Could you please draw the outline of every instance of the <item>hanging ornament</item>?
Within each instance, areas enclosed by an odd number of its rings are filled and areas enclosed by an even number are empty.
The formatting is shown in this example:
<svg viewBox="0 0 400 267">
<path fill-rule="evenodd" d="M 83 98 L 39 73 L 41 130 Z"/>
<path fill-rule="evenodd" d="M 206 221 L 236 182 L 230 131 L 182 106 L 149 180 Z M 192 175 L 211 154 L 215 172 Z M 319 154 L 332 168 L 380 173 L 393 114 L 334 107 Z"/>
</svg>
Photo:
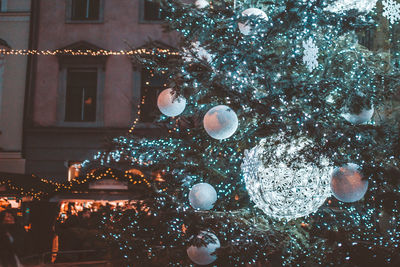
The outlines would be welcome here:
<svg viewBox="0 0 400 267">
<path fill-rule="evenodd" d="M 212 60 L 213 62 L 214 56 L 207 51 L 203 46 L 201 46 L 200 42 L 197 41 L 192 43 L 189 49 L 185 48 L 183 48 L 183 60 L 187 62 L 192 62 L 200 60 L 204 60 L 211 64 Z"/>
<path fill-rule="evenodd" d="M 383 7 L 383 16 L 387 18 L 390 22 L 392 24 L 393 24 L 397 21 L 400 20 L 400 3 L 398 3 L 394 0 L 384 0 L 382 1 Z"/>
<path fill-rule="evenodd" d="M 257 19 L 268 20 L 268 17 L 265 12 L 257 8 L 251 8 L 247 9 L 242 12 L 242 16 L 245 17 L 253 16 L 257 16 Z M 250 20 L 251 19 L 248 19 L 244 22 L 239 22 L 238 25 L 240 32 L 244 35 L 248 35 L 253 33 L 255 22 Z"/>
<path fill-rule="evenodd" d="M 350 163 L 340 168 L 336 168 L 333 173 L 331 181 L 331 189 L 334 196 L 339 200 L 343 202 L 354 202 L 360 200 L 365 194 L 368 188 L 368 181 L 363 179 L 362 174 L 358 171 L 360 166 Z"/>
<path fill-rule="evenodd" d="M 269 216 L 280 219 L 285 219 L 289 220 L 309 215 L 320 207 L 331 194 L 329 185 L 332 169 L 330 162 L 325 158 L 319 155 L 318 164 L 308 160 L 316 156 L 310 155 L 306 157 L 307 153 L 311 153 L 315 150 L 314 145 L 311 140 L 304 138 L 300 138 L 294 139 L 289 142 L 285 141 L 283 135 L 279 135 L 268 140 L 263 138 L 254 148 L 245 151 L 245 155 L 241 167 L 247 190 L 251 199 L 259 209 Z"/>
<path fill-rule="evenodd" d="M 373 107 L 370 109 L 362 109 L 360 113 L 359 114 L 347 113 L 343 113 L 342 116 L 345 119 L 349 122 L 355 125 L 360 124 L 362 124 L 366 123 L 371 120 L 372 117 L 374 113 L 374 109 Z"/>
<path fill-rule="evenodd" d="M 184 110 L 186 106 L 186 100 L 183 96 L 176 97 L 176 92 L 172 90 L 174 89 L 169 88 L 164 90 L 159 94 L 157 102 L 158 107 L 161 112 L 162 113 L 167 116 L 172 117 L 180 115 Z"/>
<path fill-rule="evenodd" d="M 208 210 L 212 209 L 217 199 L 217 193 L 213 186 L 207 183 L 200 183 L 193 186 L 189 193 L 189 201 L 191 206 L 195 209 L 204 210 Z"/>
<path fill-rule="evenodd" d="M 219 105 L 210 109 L 205 115 L 203 120 L 203 124 L 206 131 L 212 138 L 220 140 L 228 138 L 234 134 L 238 127 L 238 118 L 236 114 L 232 109 L 225 105 Z"/>
<path fill-rule="evenodd" d="M 210 242 L 207 240 L 208 244 L 206 246 L 202 246 L 198 247 L 191 245 L 187 250 L 187 254 L 190 259 L 195 263 L 199 265 L 206 265 L 210 264 L 216 260 L 217 256 L 216 255 L 212 255 L 215 251 L 216 249 L 220 248 L 220 243 L 217 237 L 217 236 L 212 233 L 204 231 L 203 231 L 196 237 L 200 239 L 201 239 L 210 238 L 214 241 Z"/>
<path fill-rule="evenodd" d="M 314 70 L 318 65 L 318 57 L 319 49 L 316 45 L 314 40 L 310 37 L 307 41 L 303 41 L 304 54 L 303 57 L 303 62 L 307 67 L 310 72 Z"/>
<path fill-rule="evenodd" d="M 196 0 L 195 5 L 198 9 L 201 9 L 205 8 L 209 6 L 209 1 L 205 0 Z"/>
<path fill-rule="evenodd" d="M 370 12 L 376 6 L 377 0 L 337 0 L 337 1 L 331 4 L 327 7 L 326 6 L 325 10 L 328 11 L 335 13 L 341 13 L 349 10 L 356 9 L 361 12 Z"/>
</svg>

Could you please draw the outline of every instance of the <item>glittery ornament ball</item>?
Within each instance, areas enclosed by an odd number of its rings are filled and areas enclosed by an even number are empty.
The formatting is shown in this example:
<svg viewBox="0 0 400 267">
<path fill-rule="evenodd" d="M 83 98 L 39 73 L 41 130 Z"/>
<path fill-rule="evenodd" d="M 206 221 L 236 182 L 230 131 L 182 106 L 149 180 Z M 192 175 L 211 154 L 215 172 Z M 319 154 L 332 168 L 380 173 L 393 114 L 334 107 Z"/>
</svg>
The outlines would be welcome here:
<svg viewBox="0 0 400 267">
<path fill-rule="evenodd" d="M 204 239 L 206 235 L 213 239 L 213 242 L 208 243 L 206 246 L 202 246 L 198 247 L 191 245 L 187 250 L 188 257 L 195 263 L 199 265 L 206 265 L 210 264 L 216 260 L 217 256 L 216 255 L 212 255 L 212 253 L 214 253 L 216 249 L 220 248 L 220 243 L 216 235 L 213 235 L 215 234 L 203 231 L 197 236 L 197 238 Z"/>
<path fill-rule="evenodd" d="M 207 183 L 200 183 L 193 186 L 189 193 L 189 200 L 192 207 L 196 209 L 203 210 L 208 210 L 212 209 L 217 199 L 217 195 L 216 191 L 213 186 Z"/>
<path fill-rule="evenodd" d="M 163 90 L 159 95 L 157 101 L 157 105 L 160 111 L 165 115 L 171 117 L 177 116 L 181 114 L 184 110 L 186 106 L 186 100 L 183 96 L 176 97 L 175 92 L 170 88 Z"/>
<path fill-rule="evenodd" d="M 371 120 L 372 117 L 374 113 L 374 109 L 373 107 L 370 109 L 362 109 L 360 113 L 359 114 L 347 113 L 342 114 L 342 117 L 348 121 L 349 122 L 355 125 L 359 124 L 363 124 L 366 123 Z"/>
<path fill-rule="evenodd" d="M 204 127 L 206 131 L 212 138 L 220 140 L 228 138 L 233 135 L 236 131 L 238 127 L 238 118 L 236 114 L 232 109 L 227 106 L 223 105 L 218 105 L 218 106 L 211 108 L 206 114 L 203 121 Z"/>
<path fill-rule="evenodd" d="M 354 202 L 360 200 L 365 194 L 368 188 L 368 181 L 364 179 L 359 170 L 359 166 L 352 163 L 346 165 L 341 167 L 334 170 L 331 181 L 331 189 L 334 196 L 339 200 L 343 202 Z"/>
<path fill-rule="evenodd" d="M 243 11 L 242 14 L 243 17 L 252 16 L 257 16 L 259 20 L 260 19 L 266 20 L 269 18 L 268 17 L 265 12 L 260 9 L 256 8 L 250 8 Z M 254 27 L 253 22 L 250 21 L 250 20 L 246 20 L 248 21 L 238 23 L 238 25 L 240 32 L 244 35 L 250 35 L 252 32 L 253 34 Z"/>
</svg>

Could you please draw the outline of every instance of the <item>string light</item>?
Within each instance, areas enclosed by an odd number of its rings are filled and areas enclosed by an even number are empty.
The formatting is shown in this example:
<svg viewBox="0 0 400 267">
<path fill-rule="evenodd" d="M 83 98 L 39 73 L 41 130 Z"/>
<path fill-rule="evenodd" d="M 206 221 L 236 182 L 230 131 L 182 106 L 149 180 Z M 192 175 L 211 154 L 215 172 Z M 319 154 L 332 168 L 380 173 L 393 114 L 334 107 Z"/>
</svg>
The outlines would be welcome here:
<svg viewBox="0 0 400 267">
<path fill-rule="evenodd" d="M 91 49 L 83 50 L 60 49 L 52 50 L 39 50 L 17 49 L 0 49 L 0 55 L 9 55 L 26 56 L 30 55 L 45 56 L 57 56 L 61 55 L 68 56 L 116 56 L 145 55 L 155 55 L 176 56 L 180 55 L 179 52 L 172 51 L 169 49 L 156 48 L 152 49 L 148 49 L 140 48 L 141 49 L 127 50 L 120 50 L 116 51 L 110 50 L 89 50 Z"/>
</svg>

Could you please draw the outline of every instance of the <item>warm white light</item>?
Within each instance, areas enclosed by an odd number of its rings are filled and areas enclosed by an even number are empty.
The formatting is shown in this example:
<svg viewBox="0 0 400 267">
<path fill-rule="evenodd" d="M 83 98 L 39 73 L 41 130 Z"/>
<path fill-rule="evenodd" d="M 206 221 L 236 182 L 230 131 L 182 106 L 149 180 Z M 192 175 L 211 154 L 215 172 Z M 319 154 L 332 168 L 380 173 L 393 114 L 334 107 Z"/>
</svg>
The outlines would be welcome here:
<svg viewBox="0 0 400 267">
<path fill-rule="evenodd" d="M 269 216 L 280 219 L 283 218 L 288 220 L 306 216 L 315 211 L 320 207 L 331 194 L 330 187 L 330 180 L 332 169 L 330 162 L 325 158 L 322 157 L 318 159 L 320 166 L 313 162 L 307 161 L 304 155 L 304 151 L 312 148 L 313 144 L 310 140 L 303 138 L 294 140 L 289 143 L 276 143 L 283 140 L 282 136 L 268 140 L 263 138 L 260 143 L 251 149 L 245 151 L 245 156 L 241 166 L 246 186 L 251 199 L 255 204 Z"/>
</svg>

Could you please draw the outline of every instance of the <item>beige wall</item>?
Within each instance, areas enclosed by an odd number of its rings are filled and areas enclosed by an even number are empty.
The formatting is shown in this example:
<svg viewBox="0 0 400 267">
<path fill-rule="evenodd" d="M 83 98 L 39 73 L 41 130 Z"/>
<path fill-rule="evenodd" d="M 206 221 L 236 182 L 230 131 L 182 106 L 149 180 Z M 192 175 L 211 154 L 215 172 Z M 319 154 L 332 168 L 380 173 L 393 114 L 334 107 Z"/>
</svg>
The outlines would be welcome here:
<svg viewBox="0 0 400 267">
<path fill-rule="evenodd" d="M 0 93 L 0 130 L 2 133 L 0 136 L 0 172 L 12 172 L 23 173 L 25 167 L 24 161 L 21 157 L 22 144 L 23 124 L 24 101 L 27 60 L 27 56 L 15 56 L 9 55 L 4 57 L 5 61 L 2 85 Z M 10 45 L 12 49 L 27 49 L 29 36 L 30 0 L 8 0 L 3 3 L 3 12 L 0 12 L 0 38 L 4 40 Z"/>
<path fill-rule="evenodd" d="M 176 35 L 164 32 L 160 24 L 140 23 L 139 18 L 140 7 L 139 0 L 104 0 L 104 21 L 100 23 L 66 23 L 66 1 L 42 0 L 41 4 L 38 47 L 40 50 L 61 48 L 80 41 L 85 41 L 107 50 L 124 50 L 129 49 L 125 42 L 135 47 L 142 46 L 151 40 L 158 41 L 174 46 L 178 39 Z M 111 56 L 107 59 L 105 71 L 103 107 L 104 112 L 103 118 L 105 127 L 127 128 L 134 119 L 132 110 L 139 103 L 132 103 L 132 99 L 138 99 L 137 95 L 140 95 L 140 85 L 134 84 L 132 64 L 127 56 Z M 58 91 L 60 78 L 58 61 L 57 57 L 38 57 L 35 88 L 34 93 L 34 110 L 33 117 L 35 126 L 57 126 L 57 107 Z"/>
<path fill-rule="evenodd" d="M 96 58 L 63 57 L 51 56 L 38 56 L 33 63 L 36 67 L 32 89 L 32 98 L 29 103 L 32 109 L 32 121 L 25 130 L 25 138 L 24 149 L 26 156 L 26 171 L 45 178 L 63 181 L 67 179 L 69 163 L 81 161 L 92 158 L 97 151 L 104 149 L 104 141 L 126 133 L 137 114 L 136 110 L 141 98 L 140 68 L 133 68 L 130 58 L 126 56 L 110 56 L 100 63 L 98 91 L 98 114 L 96 123 L 76 122 L 65 122 L 63 114 L 65 110 L 66 66 L 59 63 L 63 60 L 77 64 L 83 63 L 98 64 Z M 140 18 L 141 0 L 103 0 L 104 6 L 103 21 L 95 23 L 70 21 L 67 16 L 69 0 L 41 0 L 38 27 L 38 50 L 50 50 L 59 49 L 82 41 L 107 50 L 125 50 L 129 49 L 125 41 L 134 47 L 143 46 L 151 40 L 160 42 L 170 46 L 175 46 L 179 39 L 177 34 L 165 33 L 160 23 L 141 23 Z M 158 135 L 162 132 L 140 125 L 135 133 L 142 136 Z"/>
</svg>

